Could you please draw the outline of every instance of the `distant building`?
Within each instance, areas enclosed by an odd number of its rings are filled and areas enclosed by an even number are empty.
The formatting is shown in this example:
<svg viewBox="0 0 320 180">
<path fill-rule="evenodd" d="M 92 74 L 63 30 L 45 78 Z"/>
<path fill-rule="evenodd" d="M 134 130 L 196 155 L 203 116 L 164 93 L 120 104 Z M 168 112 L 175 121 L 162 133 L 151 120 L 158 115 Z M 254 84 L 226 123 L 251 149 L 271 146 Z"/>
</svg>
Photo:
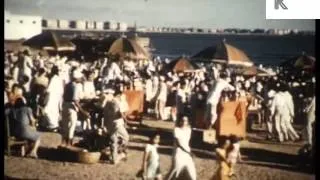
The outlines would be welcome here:
<svg viewBox="0 0 320 180">
<path fill-rule="evenodd" d="M 60 20 L 59 18 L 58 23 L 58 28 L 63 29 L 68 29 L 69 27 L 69 21 L 67 20 Z"/>
<path fill-rule="evenodd" d="M 76 21 L 70 21 L 69 26 L 69 28 L 74 29 L 76 28 Z"/>
<path fill-rule="evenodd" d="M 122 22 L 118 22 L 117 25 L 117 30 L 122 31 L 127 31 L 128 25 L 126 23 Z"/>
<path fill-rule="evenodd" d="M 82 20 L 77 20 L 76 23 L 76 29 L 81 30 L 85 30 L 86 28 L 86 21 Z"/>
<path fill-rule="evenodd" d="M 58 28 L 58 20 L 54 19 L 48 19 L 46 20 L 47 24 L 47 28 L 51 28 L 55 29 Z"/>
<path fill-rule="evenodd" d="M 117 30 L 118 24 L 116 22 L 112 21 L 108 21 L 104 23 L 104 29 L 109 30 Z"/>
<path fill-rule="evenodd" d="M 96 29 L 99 30 L 103 30 L 103 22 L 97 21 L 96 22 Z"/>
<path fill-rule="evenodd" d="M 41 16 L 37 16 L 23 15 L 13 14 L 8 11 L 5 11 L 5 19 L 4 28 L 5 40 L 10 40 L 27 39 L 42 32 L 42 18 Z"/>
<path fill-rule="evenodd" d="M 86 29 L 91 30 L 95 29 L 96 24 L 95 21 L 86 21 Z"/>
</svg>

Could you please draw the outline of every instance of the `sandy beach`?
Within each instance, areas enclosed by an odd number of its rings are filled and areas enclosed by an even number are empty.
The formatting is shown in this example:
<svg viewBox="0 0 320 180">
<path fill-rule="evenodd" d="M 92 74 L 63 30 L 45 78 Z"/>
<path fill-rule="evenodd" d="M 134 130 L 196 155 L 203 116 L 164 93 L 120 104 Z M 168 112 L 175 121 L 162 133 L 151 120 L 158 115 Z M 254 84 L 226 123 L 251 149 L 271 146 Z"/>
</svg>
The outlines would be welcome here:
<svg viewBox="0 0 320 180">
<path fill-rule="evenodd" d="M 103 161 L 97 164 L 85 164 L 69 162 L 63 162 L 56 160 L 58 155 L 56 149 L 60 142 L 61 138 L 59 134 L 46 132 L 42 133 L 42 143 L 39 152 L 40 159 L 33 159 L 14 156 L 5 156 L 5 169 L 4 167 L 5 176 L 9 179 L 92 179 L 115 180 L 127 180 L 136 179 L 135 174 L 140 170 L 143 153 L 144 144 L 149 137 L 140 134 L 138 129 L 130 131 L 131 139 L 128 158 L 127 162 L 116 165 L 112 165 L 107 162 Z M 263 140 L 264 131 L 247 134 L 249 139 L 242 142 L 242 149 L 243 161 L 236 168 L 237 177 L 232 178 L 234 179 L 245 180 L 249 179 L 270 180 L 310 180 L 315 179 L 315 175 L 294 165 L 298 149 L 302 146 L 301 142 L 296 143 L 288 142 L 281 144 Z M 170 140 L 166 136 L 170 134 L 170 129 L 174 124 L 171 122 L 159 122 L 147 120 L 143 122 L 145 127 L 161 129 L 164 133 L 159 150 L 162 174 L 167 174 L 171 165 L 171 158 L 172 148 Z M 202 148 L 193 148 L 193 151 L 196 156 L 195 161 L 198 179 L 210 179 L 218 167 L 215 158 L 215 154 L 209 145 Z"/>
</svg>

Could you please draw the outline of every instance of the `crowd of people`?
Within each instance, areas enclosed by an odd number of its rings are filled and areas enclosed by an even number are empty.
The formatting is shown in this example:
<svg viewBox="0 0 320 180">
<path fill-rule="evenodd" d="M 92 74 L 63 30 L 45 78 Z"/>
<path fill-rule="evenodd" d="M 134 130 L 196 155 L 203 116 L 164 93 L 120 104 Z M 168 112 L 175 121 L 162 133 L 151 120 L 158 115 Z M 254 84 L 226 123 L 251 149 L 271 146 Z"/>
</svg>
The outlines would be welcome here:
<svg viewBox="0 0 320 180">
<path fill-rule="evenodd" d="M 191 127 L 195 127 L 196 119 L 193 113 L 195 108 L 205 109 L 206 128 L 213 128 L 219 113 L 218 108 L 220 100 L 229 101 L 242 97 L 251 97 L 248 103 L 248 109 L 255 108 L 261 113 L 261 123 L 267 123 L 268 139 L 275 137 L 280 142 L 291 140 L 296 141 L 302 138 L 292 125 L 293 123 L 304 122 L 307 135 L 307 143 L 313 146 L 313 125 L 315 121 L 315 75 L 302 71 L 294 74 L 279 67 L 275 69 L 277 75 L 261 77 L 257 76 L 245 76 L 224 65 L 214 64 L 208 64 L 198 71 L 186 73 L 175 72 L 165 67 L 167 62 L 158 58 L 143 62 L 136 66 L 134 61 L 125 60 L 120 63 L 112 58 L 104 57 L 94 62 L 81 62 L 70 60 L 66 57 L 54 56 L 47 57 L 40 54 L 32 54 L 27 49 L 23 52 L 17 52 L 5 51 L 5 89 L 4 94 L 6 111 L 10 124 L 10 132 L 15 136 L 29 141 L 33 144 L 28 156 L 37 157 L 37 152 L 40 142 L 40 135 L 36 129 L 42 129 L 62 133 L 62 145 L 72 146 L 76 128 L 80 121 L 83 131 L 98 130 L 104 130 L 111 138 L 112 162 L 116 164 L 122 159 L 126 157 L 126 150 L 119 151 L 118 139 L 121 139 L 122 145 L 126 145 L 129 140 L 129 134 L 126 129 L 126 113 L 129 107 L 124 94 L 125 89 L 133 88 L 144 92 L 145 96 L 144 107 L 144 114 L 153 116 L 158 120 L 170 120 L 176 122 L 176 128 L 174 129 L 175 149 L 172 171 L 168 178 L 175 179 L 185 167 L 188 171 L 191 179 L 196 179 L 196 173 L 189 144 L 191 133 Z M 228 177 L 233 174 L 233 167 L 235 156 L 237 159 L 239 149 L 237 140 L 233 136 L 231 145 L 229 141 L 225 141 L 217 151 L 220 158 L 221 176 L 227 174 Z M 146 147 L 146 156 L 151 155 L 150 163 L 145 163 L 146 157 L 142 168 L 147 170 L 147 176 L 161 178 L 159 169 L 158 156 L 156 150 L 160 136 L 154 136 L 151 144 Z M 234 152 L 226 154 L 226 149 L 232 147 Z M 231 155 L 233 160 L 228 159 L 227 154 Z"/>
</svg>

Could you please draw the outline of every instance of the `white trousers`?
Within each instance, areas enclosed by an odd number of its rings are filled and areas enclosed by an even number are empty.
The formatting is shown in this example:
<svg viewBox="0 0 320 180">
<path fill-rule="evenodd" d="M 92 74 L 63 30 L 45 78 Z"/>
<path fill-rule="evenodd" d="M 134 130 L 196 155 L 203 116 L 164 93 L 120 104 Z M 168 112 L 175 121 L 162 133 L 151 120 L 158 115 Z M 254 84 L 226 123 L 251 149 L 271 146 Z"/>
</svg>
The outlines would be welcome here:
<svg viewBox="0 0 320 180">
<path fill-rule="evenodd" d="M 288 140 L 288 134 L 287 129 L 285 123 L 285 119 L 281 113 L 277 112 L 275 115 L 274 120 L 275 125 L 275 129 L 276 131 L 280 142 L 283 142 L 284 140 Z"/>
<path fill-rule="evenodd" d="M 309 115 L 308 114 L 307 119 L 306 131 L 307 133 L 308 143 L 311 145 L 313 145 L 313 125 L 315 121 L 315 115 L 313 114 Z"/>
</svg>

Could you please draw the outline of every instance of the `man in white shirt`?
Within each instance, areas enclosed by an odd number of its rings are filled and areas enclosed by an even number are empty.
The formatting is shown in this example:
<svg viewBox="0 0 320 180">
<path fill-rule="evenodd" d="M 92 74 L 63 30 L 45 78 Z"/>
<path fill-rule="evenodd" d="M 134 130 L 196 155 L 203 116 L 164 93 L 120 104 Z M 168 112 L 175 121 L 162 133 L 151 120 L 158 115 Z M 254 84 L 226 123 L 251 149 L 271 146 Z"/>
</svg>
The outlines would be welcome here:
<svg viewBox="0 0 320 180">
<path fill-rule="evenodd" d="M 208 95 L 207 100 L 206 111 L 205 118 L 211 126 L 214 125 L 217 119 L 217 106 L 220 100 L 221 94 L 224 89 L 228 89 L 232 91 L 236 89 L 226 81 L 228 77 L 227 76 L 224 72 L 220 75 L 220 79 L 219 79 L 215 82 Z"/>
<path fill-rule="evenodd" d="M 283 92 L 281 92 L 279 86 L 278 89 L 275 95 L 271 105 L 271 114 L 274 118 L 275 126 L 276 131 L 278 135 L 279 141 L 282 142 L 285 140 L 288 140 L 288 136 L 287 129 L 285 123 L 287 117 L 286 116 L 287 114 L 285 113 L 287 104 L 286 103 L 283 97 L 284 97 Z"/>
<path fill-rule="evenodd" d="M 299 136 L 292 126 L 292 125 L 294 118 L 295 113 L 294 112 L 294 104 L 292 96 L 287 89 L 284 89 L 283 96 L 284 100 L 286 103 L 286 108 L 284 112 L 282 113 L 284 113 L 285 123 L 284 121 L 287 130 L 288 132 L 289 137 L 294 141 L 298 140 L 299 138 Z"/>
</svg>

